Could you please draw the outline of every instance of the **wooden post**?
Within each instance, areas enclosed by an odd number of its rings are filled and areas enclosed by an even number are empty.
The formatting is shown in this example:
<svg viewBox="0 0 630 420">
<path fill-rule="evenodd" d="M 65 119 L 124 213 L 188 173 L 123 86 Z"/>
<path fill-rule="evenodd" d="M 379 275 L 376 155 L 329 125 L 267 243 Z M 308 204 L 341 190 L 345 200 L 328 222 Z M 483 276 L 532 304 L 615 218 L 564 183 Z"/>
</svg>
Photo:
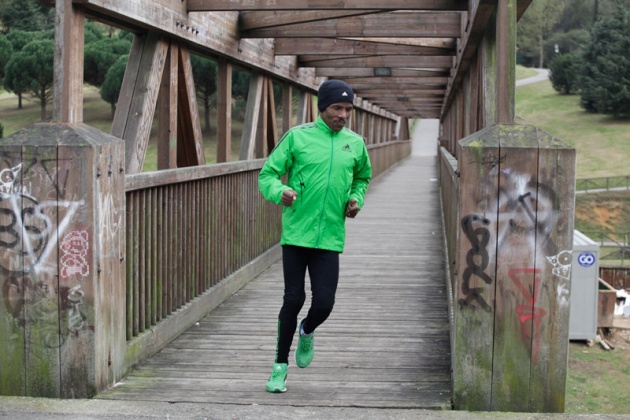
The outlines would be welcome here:
<svg viewBox="0 0 630 420">
<path fill-rule="evenodd" d="M 460 194 L 458 210 L 460 225 L 455 254 L 456 260 L 454 296 L 455 341 L 454 346 L 454 406 L 460 410 L 563 412 L 568 352 L 569 299 L 575 182 L 575 150 L 549 135 L 530 125 L 494 125 L 459 141 Z"/>
<path fill-rule="evenodd" d="M 292 85 L 288 83 L 283 83 L 282 104 L 283 108 L 282 127 L 282 131 L 281 135 L 284 135 L 292 126 L 292 116 L 293 112 L 292 105 Z"/>
<path fill-rule="evenodd" d="M 0 225 L 4 233 L 0 249 L 0 265 L 3 298 L 0 302 L 0 394 L 71 398 L 91 397 L 121 378 L 125 345 L 125 320 L 118 310 L 125 300 L 125 248 L 124 141 L 82 124 L 42 124 L 25 128 L 4 139 L 0 148 L 0 171 L 3 175 L 0 193 Z"/>
<path fill-rule="evenodd" d="M 241 145 L 239 156 L 239 160 L 247 160 L 254 159 L 255 153 L 255 148 L 263 94 L 263 76 L 258 73 L 251 73 L 247 102 Z"/>
<path fill-rule="evenodd" d="M 515 79 L 517 24 L 516 18 L 517 12 L 517 7 L 516 0 L 499 0 L 497 4 L 497 17 L 496 21 L 497 27 L 496 39 L 497 59 L 497 109 L 497 122 L 500 124 L 513 123 L 515 115 Z"/>
<path fill-rule="evenodd" d="M 57 22 L 55 26 L 55 54 L 54 77 L 54 91 L 58 93 L 53 96 L 53 121 L 67 123 L 79 123 L 83 121 L 83 88 L 84 16 L 83 12 L 74 8 L 71 0 L 55 0 L 55 18 Z"/>
<path fill-rule="evenodd" d="M 232 104 L 232 65 L 225 59 L 218 60 L 217 79 L 217 163 L 226 162 L 231 161 L 231 128 L 232 118 L 231 114 Z"/>
</svg>

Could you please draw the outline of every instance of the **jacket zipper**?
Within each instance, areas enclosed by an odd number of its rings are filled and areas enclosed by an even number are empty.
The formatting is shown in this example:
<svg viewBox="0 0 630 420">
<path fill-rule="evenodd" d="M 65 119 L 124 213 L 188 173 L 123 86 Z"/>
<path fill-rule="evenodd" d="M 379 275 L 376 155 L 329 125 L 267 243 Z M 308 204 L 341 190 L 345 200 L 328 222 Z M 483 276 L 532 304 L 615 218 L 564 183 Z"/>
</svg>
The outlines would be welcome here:
<svg viewBox="0 0 630 420">
<path fill-rule="evenodd" d="M 331 176 L 332 176 L 333 161 L 334 155 L 334 134 L 331 134 L 331 144 L 330 159 L 330 163 L 327 184 L 326 190 L 322 206 L 318 230 L 318 235 L 316 244 L 315 248 L 319 248 L 320 240 L 321 240 L 322 224 L 326 206 L 327 198 L 329 192 Z"/>
</svg>

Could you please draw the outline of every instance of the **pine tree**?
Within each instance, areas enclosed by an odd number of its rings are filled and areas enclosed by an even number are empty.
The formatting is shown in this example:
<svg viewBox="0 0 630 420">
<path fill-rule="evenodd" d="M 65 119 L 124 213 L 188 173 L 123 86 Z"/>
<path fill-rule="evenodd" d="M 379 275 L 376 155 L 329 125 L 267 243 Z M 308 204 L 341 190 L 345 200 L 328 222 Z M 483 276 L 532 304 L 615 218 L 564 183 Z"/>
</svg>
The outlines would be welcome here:
<svg viewBox="0 0 630 420">
<path fill-rule="evenodd" d="M 628 53 L 630 49 L 630 14 L 620 6 L 618 13 L 612 16 L 601 19 L 591 28 L 591 41 L 587 48 L 583 58 L 583 65 L 579 82 L 580 86 L 581 105 L 586 111 L 608 114 L 618 117 L 625 118 L 630 118 L 630 57 Z"/>
</svg>

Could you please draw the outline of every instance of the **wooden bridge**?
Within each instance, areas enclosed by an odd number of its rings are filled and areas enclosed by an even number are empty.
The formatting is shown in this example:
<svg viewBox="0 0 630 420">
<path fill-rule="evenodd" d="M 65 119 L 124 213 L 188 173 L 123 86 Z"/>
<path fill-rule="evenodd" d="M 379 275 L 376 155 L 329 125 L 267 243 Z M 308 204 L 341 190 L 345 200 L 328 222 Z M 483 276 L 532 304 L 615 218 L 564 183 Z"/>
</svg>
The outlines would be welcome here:
<svg viewBox="0 0 630 420">
<path fill-rule="evenodd" d="M 278 261 L 145 363 L 109 391 L 99 394 L 96 398 L 183 402 L 199 402 L 356 407 L 451 408 L 450 351 L 448 301 L 446 297 L 445 252 L 437 180 L 436 137 L 430 144 L 434 156 L 411 156 L 381 175 L 371 184 L 367 199 L 369 203 L 355 220 L 349 221 L 346 250 L 341 257 L 340 285 L 333 314 L 319 330 L 316 342 L 316 359 L 308 369 L 300 369 L 291 362 L 288 382 L 289 392 L 282 395 L 269 395 L 264 388 L 275 352 L 277 320 L 283 293 L 282 264 Z"/>
<path fill-rule="evenodd" d="M 329 0 L 56 0 L 54 121 L 35 124 L 4 139 L 0 147 L 0 264 L 3 298 L 0 305 L 0 394 L 69 398 L 183 399 L 239 403 L 349 405 L 381 407 L 453 407 L 460 410 L 563 411 L 567 364 L 570 276 L 575 186 L 575 150 L 531 124 L 516 124 L 514 112 L 516 21 L 529 6 L 530 0 L 415 1 Z M 264 201 L 257 189 L 257 173 L 281 134 L 294 124 L 314 120 L 316 88 L 324 78 L 341 78 L 355 88 L 356 97 L 350 127 L 365 138 L 376 178 L 369 192 L 367 208 L 351 226 L 347 252 L 343 255 L 341 286 L 337 308 L 317 337 L 317 361 L 307 370 L 290 369 L 288 395 L 267 395 L 262 388 L 269 370 L 279 303 L 279 207 Z M 83 31 L 85 19 L 94 19 L 135 33 L 110 134 L 83 124 Z M 190 57 L 191 52 L 211 57 L 217 62 L 217 162 L 206 163 Z M 231 161 L 232 68 L 248 68 L 250 80 L 239 161 Z M 414 156 L 409 132 L 412 119 L 440 119 L 433 157 Z M 141 173 L 154 120 L 157 124 L 158 171 Z M 276 85 L 282 85 L 281 103 L 276 104 Z"/>
</svg>

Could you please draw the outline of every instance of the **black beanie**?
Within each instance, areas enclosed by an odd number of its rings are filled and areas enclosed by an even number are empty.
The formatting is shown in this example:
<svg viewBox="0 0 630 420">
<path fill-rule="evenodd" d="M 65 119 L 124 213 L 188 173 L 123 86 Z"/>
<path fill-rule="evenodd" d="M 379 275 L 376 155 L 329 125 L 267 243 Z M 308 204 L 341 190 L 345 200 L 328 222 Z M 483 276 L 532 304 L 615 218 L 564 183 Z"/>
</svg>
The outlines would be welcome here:
<svg viewBox="0 0 630 420">
<path fill-rule="evenodd" d="M 318 93 L 318 108 L 320 112 L 324 111 L 330 105 L 341 102 L 345 102 L 353 104 L 354 97 L 354 93 L 351 87 L 346 83 L 340 80 L 332 79 L 323 83 L 320 87 Z"/>
</svg>

